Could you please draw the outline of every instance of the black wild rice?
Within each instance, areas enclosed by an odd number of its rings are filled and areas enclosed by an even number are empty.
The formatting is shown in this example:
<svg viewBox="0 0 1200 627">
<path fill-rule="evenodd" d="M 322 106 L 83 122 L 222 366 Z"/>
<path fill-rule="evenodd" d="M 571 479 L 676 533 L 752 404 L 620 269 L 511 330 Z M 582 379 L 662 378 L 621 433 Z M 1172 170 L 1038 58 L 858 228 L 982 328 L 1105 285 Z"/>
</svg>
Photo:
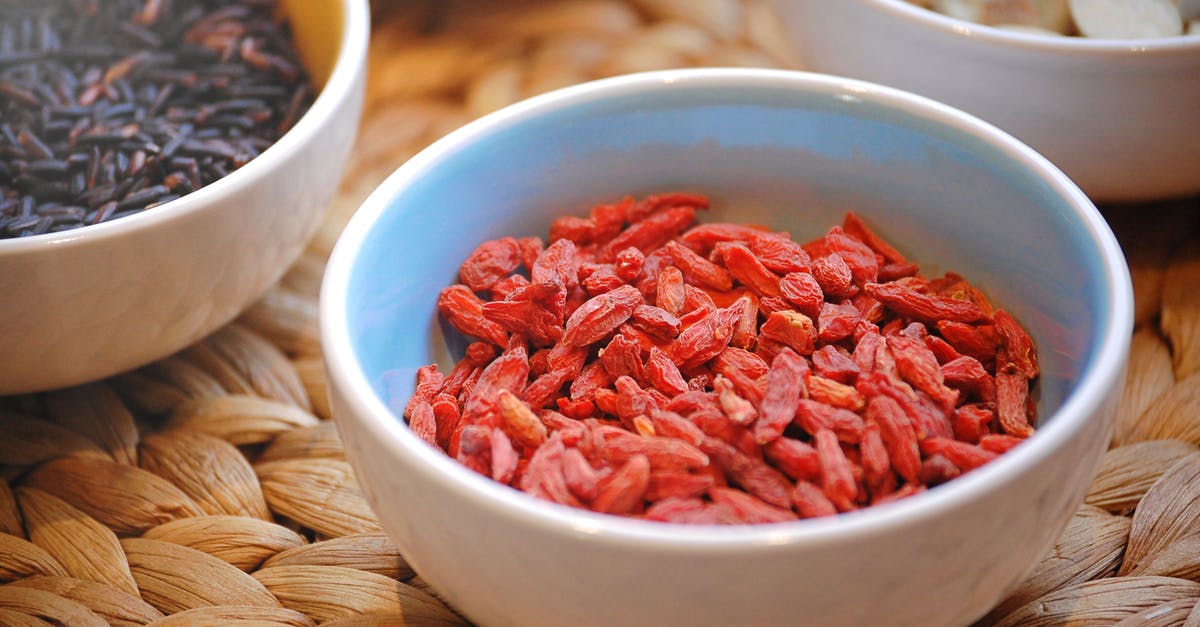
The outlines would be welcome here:
<svg viewBox="0 0 1200 627">
<path fill-rule="evenodd" d="M 311 104 L 314 92 L 297 57 L 288 24 L 277 15 L 277 0 L 0 0 L 0 239 L 67 230 L 126 216 L 167 202 L 221 178 L 257 156 L 288 130 Z"/>
</svg>

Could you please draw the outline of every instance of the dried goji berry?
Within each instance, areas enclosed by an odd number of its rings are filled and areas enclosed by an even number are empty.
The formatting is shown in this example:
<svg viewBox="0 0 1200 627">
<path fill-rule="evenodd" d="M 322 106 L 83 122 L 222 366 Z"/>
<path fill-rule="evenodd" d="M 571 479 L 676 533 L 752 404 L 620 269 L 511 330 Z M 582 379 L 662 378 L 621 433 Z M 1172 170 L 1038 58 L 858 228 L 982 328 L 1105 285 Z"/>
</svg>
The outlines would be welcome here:
<svg viewBox="0 0 1200 627">
<path fill-rule="evenodd" d="M 862 417 L 850 410 L 835 407 L 810 399 L 801 399 L 795 412 L 795 422 L 806 431 L 811 434 L 824 430 L 834 433 L 839 441 L 854 444 L 860 443 L 864 430 L 864 423 Z"/>
<path fill-rule="evenodd" d="M 825 237 L 826 245 L 830 251 L 840 257 L 850 270 L 855 284 L 860 285 L 866 282 L 874 282 L 878 280 L 879 262 L 877 254 L 868 245 L 848 234 L 839 225 L 830 229 Z"/>
<path fill-rule="evenodd" d="M 416 385 L 412 394 L 406 404 L 403 414 L 404 418 L 409 418 L 411 413 L 414 409 L 416 403 L 423 402 L 431 402 L 442 388 L 446 379 L 435 364 L 418 367 L 416 375 Z"/>
<path fill-rule="evenodd" d="M 790 493 L 788 498 L 789 504 L 789 509 L 772 505 L 744 492 L 722 487 L 713 487 L 708 491 L 715 504 L 724 505 L 730 509 L 739 522 L 748 524 L 763 523 L 786 522 L 798 518 L 790 509 Z"/>
<path fill-rule="evenodd" d="M 423 400 L 419 400 L 412 404 L 407 416 L 409 427 L 417 437 L 434 446 L 438 446 L 437 435 L 437 425 L 434 412 L 430 402 Z"/>
<path fill-rule="evenodd" d="M 961 475 L 963 471 L 942 454 L 934 454 L 923 461 L 921 466 L 920 477 L 920 482 L 926 485 L 935 486 L 944 483 Z"/>
<path fill-rule="evenodd" d="M 748 426 L 758 418 L 758 412 L 753 403 L 737 393 L 733 385 L 728 378 L 718 376 L 714 381 L 713 387 L 718 394 L 718 398 L 723 412 L 734 422 L 743 426 Z"/>
<path fill-rule="evenodd" d="M 651 347 L 645 364 L 644 373 L 646 384 L 672 397 L 687 391 L 687 384 L 678 368 L 667 353 L 656 347 Z"/>
<path fill-rule="evenodd" d="M 739 282 L 761 297 L 783 297 L 780 288 L 780 277 L 767 268 L 763 264 L 745 244 L 733 242 L 723 242 L 716 245 L 715 252 L 723 261 L 730 274 Z"/>
<path fill-rule="evenodd" d="M 661 409 L 655 409 L 650 412 L 650 419 L 654 427 L 656 434 L 666 437 L 678 439 L 698 447 L 705 437 L 705 433 L 693 423 L 677 413 L 669 410 Z"/>
<path fill-rule="evenodd" d="M 963 356 L 963 355 L 941 337 L 934 335 L 926 335 L 922 340 L 925 345 L 934 353 L 939 363 L 944 365 Z"/>
<path fill-rule="evenodd" d="M 812 318 L 818 316 L 825 297 L 821 287 L 816 278 L 809 272 L 791 272 L 782 276 L 780 283 L 780 292 L 783 298 L 795 306 L 797 310 Z"/>
<path fill-rule="evenodd" d="M 572 494 L 566 483 L 563 471 L 563 460 L 565 449 L 563 441 L 555 435 L 542 444 L 532 455 L 521 479 L 520 489 L 535 496 L 555 502 L 582 508 L 582 502 Z"/>
<path fill-rule="evenodd" d="M 459 403 L 453 395 L 443 392 L 437 395 L 431 404 L 436 425 L 437 441 L 438 445 L 443 448 L 448 447 L 449 440 L 452 433 L 457 429 L 461 416 Z"/>
<path fill-rule="evenodd" d="M 576 376 L 570 386 L 569 393 L 571 400 L 582 399 L 589 399 L 598 390 L 612 385 L 614 378 L 610 376 L 600 361 L 594 361 L 585 365 Z"/>
<path fill-rule="evenodd" d="M 844 217 L 842 227 L 845 232 L 865 244 L 881 256 L 889 263 L 906 264 L 907 260 L 900 252 L 884 239 L 875 234 L 859 216 L 852 212 L 848 212 Z"/>
<path fill-rule="evenodd" d="M 628 210 L 628 221 L 633 222 L 638 222 L 664 209 L 681 206 L 685 206 L 697 209 L 706 209 L 710 206 L 708 197 L 702 194 L 682 192 L 669 192 L 649 195 L 634 203 Z"/>
<path fill-rule="evenodd" d="M 522 398 L 532 409 L 539 409 L 545 407 L 561 394 L 562 387 L 571 379 L 570 373 L 563 370 L 551 370 L 535 378 L 525 389 Z"/>
<path fill-rule="evenodd" d="M 972 302 L 980 308 L 986 318 L 990 319 L 994 312 L 991 303 L 983 293 L 974 286 L 969 283 L 961 276 L 955 273 L 947 272 L 943 277 L 929 281 L 928 288 L 930 293 L 956 300 Z"/>
<path fill-rule="evenodd" d="M 781 436 L 786 426 L 792 422 L 805 391 L 804 380 L 808 368 L 805 361 L 793 351 L 785 348 L 776 355 L 766 375 L 766 390 L 758 405 L 759 417 L 755 425 L 755 437 L 759 444 L 765 444 Z"/>
<path fill-rule="evenodd" d="M 631 246 L 639 249 L 644 253 L 654 250 L 680 234 L 695 221 L 695 208 L 690 206 L 676 206 L 653 214 L 637 222 L 633 223 L 601 248 L 598 252 L 598 260 L 609 261 L 614 257 L 616 252 Z"/>
<path fill-rule="evenodd" d="M 1027 413 L 1028 387 L 1028 382 L 1024 376 L 1014 370 L 1002 370 L 995 375 L 997 413 L 1000 427 L 1006 434 L 1023 438 L 1031 435 L 1033 430 L 1029 422 Z"/>
<path fill-rule="evenodd" d="M 690 249 L 674 241 L 666 243 L 664 248 L 671 256 L 676 267 L 682 271 L 685 279 L 690 279 L 693 284 L 721 291 L 731 290 L 733 283 L 733 278 L 726 269 L 706 259 Z"/>
<path fill-rule="evenodd" d="M 765 457 L 769 462 L 794 480 L 815 480 L 819 478 L 821 470 L 820 462 L 816 450 L 812 445 L 790 437 L 780 437 L 763 446 L 763 450 Z"/>
<path fill-rule="evenodd" d="M 617 393 L 617 414 L 623 421 L 627 422 L 638 415 L 647 415 L 654 409 L 661 408 L 653 396 L 641 388 L 634 379 L 628 376 L 621 376 L 614 380 Z"/>
<path fill-rule="evenodd" d="M 884 495 L 895 491 L 897 485 L 895 476 L 877 423 L 870 423 L 867 427 L 863 435 L 860 451 L 861 460 L 864 476 L 863 480 L 872 500 Z"/>
<path fill-rule="evenodd" d="M 967 404 L 957 408 L 954 413 L 953 420 L 953 430 L 954 438 L 960 441 L 971 443 L 978 443 L 982 438 L 990 433 L 990 426 L 995 418 L 995 412 L 990 408 L 976 404 Z"/>
<path fill-rule="evenodd" d="M 857 323 L 861 320 L 861 314 L 851 301 L 844 301 L 840 303 L 822 303 L 820 313 L 817 321 L 818 327 L 818 336 L 821 341 L 828 343 L 838 342 L 849 338 L 854 334 Z"/>
<path fill-rule="evenodd" d="M 865 395 L 882 395 L 890 397 L 898 403 L 904 413 L 910 417 L 918 438 L 933 437 L 948 437 L 952 435 L 952 430 L 948 410 L 939 407 L 927 396 L 914 390 L 904 382 L 878 373 L 866 373 L 857 380 L 856 387 Z"/>
<path fill-rule="evenodd" d="M 643 367 L 640 344 L 636 341 L 621 334 L 616 334 L 598 354 L 598 360 L 613 380 L 623 376 L 631 377 L 635 380 L 641 380 L 643 376 Z"/>
<path fill-rule="evenodd" d="M 717 394 L 710 391 L 689 389 L 685 392 L 672 397 L 664 409 L 676 412 L 689 417 L 692 413 L 703 410 L 710 410 L 720 414 L 720 409 Z"/>
<path fill-rule="evenodd" d="M 611 333 L 631 316 L 635 307 L 643 302 L 641 294 L 635 287 L 625 285 L 609 292 L 592 297 L 577 309 L 567 321 L 561 341 L 567 345 L 584 346 L 594 343 Z"/>
<path fill-rule="evenodd" d="M 731 524 L 736 522 L 732 514 L 724 507 L 696 498 L 667 497 L 655 502 L 646 509 L 644 517 L 648 520 L 685 524 L 702 524 L 706 525 L 723 524 Z"/>
<path fill-rule="evenodd" d="M 517 239 L 520 260 L 525 269 L 532 272 L 534 265 L 544 250 L 545 246 L 543 241 L 540 237 L 532 236 Z"/>
<path fill-rule="evenodd" d="M 1008 360 L 1025 379 L 1032 379 L 1038 377 L 1039 369 L 1036 353 L 1032 341 L 1028 335 L 1008 312 L 1002 309 L 997 309 L 993 316 L 995 333 L 999 336 L 1001 346 L 1004 350 Z"/>
<path fill-rule="evenodd" d="M 649 481 L 645 494 L 645 499 L 652 502 L 668 498 L 682 498 L 697 497 L 706 493 L 715 483 L 712 475 L 704 474 L 696 474 L 680 471 L 664 470 L 650 472 Z"/>
<path fill-rule="evenodd" d="M 1024 438 L 1003 434 L 984 434 L 979 441 L 979 447 L 985 450 L 998 454 L 1002 454 L 1024 441 Z"/>
<path fill-rule="evenodd" d="M 484 369 L 473 387 L 470 395 L 463 404 L 463 413 L 478 416 L 494 406 L 502 390 L 507 390 L 518 396 L 524 391 L 529 372 L 529 365 L 525 350 L 517 349 L 502 354 Z"/>
<path fill-rule="evenodd" d="M 793 499 L 794 507 L 801 517 L 812 518 L 831 516 L 838 514 L 837 509 L 819 486 L 807 480 L 801 480 L 796 483 L 793 492 Z"/>
<path fill-rule="evenodd" d="M 813 260 L 811 272 L 824 293 L 829 297 L 840 299 L 846 299 L 858 293 L 859 289 L 854 283 L 852 270 L 840 255 L 831 253 Z"/>
<path fill-rule="evenodd" d="M 934 354 L 921 341 L 901 335 L 887 338 L 887 345 L 894 359 L 900 376 L 916 389 L 923 392 L 936 401 L 947 412 L 956 405 L 958 400 L 958 392 L 946 386 L 941 369 Z"/>
<path fill-rule="evenodd" d="M 788 347 L 800 355 L 810 355 L 814 351 L 817 333 L 815 326 L 809 317 L 797 311 L 788 310 L 775 312 L 769 315 L 760 328 L 760 339 L 772 340 Z"/>
<path fill-rule="evenodd" d="M 530 269 L 530 281 L 536 283 L 551 283 L 556 281 L 562 285 L 568 290 L 578 285 L 576 261 L 576 247 L 574 242 L 569 239 L 560 239 L 553 242 L 540 253 Z"/>
<path fill-rule="evenodd" d="M 810 260 L 803 248 L 784 234 L 752 232 L 746 242 L 751 251 L 764 267 L 774 272 L 782 275 L 799 272 L 808 272 L 810 268 Z"/>
<path fill-rule="evenodd" d="M 848 511 L 855 508 L 854 504 L 858 491 L 851 466 L 838 442 L 837 437 L 832 431 L 821 429 L 814 434 L 815 445 L 822 470 L 821 477 L 821 487 L 827 497 L 840 511 Z"/>
<path fill-rule="evenodd" d="M 575 245 L 586 245 L 592 241 L 594 225 L 590 219 L 573 216 L 560 216 L 553 220 L 549 228 L 549 238 L 552 243 L 564 239 L 572 241 Z"/>
<path fill-rule="evenodd" d="M 665 266 L 659 273 L 657 278 L 656 299 L 654 304 L 675 317 L 681 316 L 685 310 L 685 299 L 686 295 L 684 279 L 681 271 L 673 266 Z"/>
<path fill-rule="evenodd" d="M 765 375 L 769 367 L 768 363 L 758 355 L 743 349 L 731 346 L 722 351 L 713 361 L 713 368 L 715 372 L 731 379 L 736 375 L 741 375 L 753 381 Z"/>
<path fill-rule="evenodd" d="M 867 405 L 866 415 L 868 419 L 879 425 L 881 436 L 893 467 L 900 476 L 910 483 L 915 483 L 919 481 L 921 462 L 917 436 L 911 422 L 897 403 L 887 396 L 880 395 L 870 398 Z"/>
<path fill-rule="evenodd" d="M 662 436 L 649 437 L 639 436 L 623 430 L 620 434 L 613 433 L 606 435 L 603 443 L 602 454 L 609 463 L 615 465 L 623 464 L 635 456 L 642 456 L 648 460 L 650 467 L 659 470 L 687 470 L 708 466 L 709 458 L 701 449 L 681 440 Z"/>
<path fill-rule="evenodd" d="M 559 397 L 555 402 L 558 409 L 561 413 L 571 418 L 580 419 L 591 417 L 596 412 L 596 407 L 593 401 L 588 398 L 567 398 Z"/>
<path fill-rule="evenodd" d="M 735 325 L 730 342 L 731 346 L 749 350 L 754 348 L 758 340 L 757 334 L 758 328 L 758 307 L 757 298 L 751 293 L 747 293 L 737 299 L 743 303 L 741 316 Z"/>
<path fill-rule="evenodd" d="M 491 476 L 491 441 L 492 427 L 484 425 L 464 425 L 457 432 L 457 438 L 458 442 L 456 460 L 483 476 Z"/>
<path fill-rule="evenodd" d="M 506 331 L 526 336 L 538 346 L 551 346 L 562 337 L 563 331 L 559 317 L 533 301 L 521 300 L 488 301 L 482 305 L 481 312 L 484 317 L 500 326 Z"/>
<path fill-rule="evenodd" d="M 969 323 L 987 321 L 987 315 L 979 306 L 972 302 L 923 293 L 895 282 L 885 284 L 875 283 L 864 283 L 863 291 L 900 315 L 928 324 L 935 324 L 946 321 Z"/>
<path fill-rule="evenodd" d="M 723 441 L 710 437 L 705 439 L 700 448 L 704 452 L 719 466 L 724 470 L 729 481 L 739 486 L 747 492 L 770 504 L 783 508 L 791 508 L 791 485 L 786 476 L 760 459 L 751 456 Z"/>
<path fill-rule="evenodd" d="M 581 284 L 588 293 L 594 296 L 615 290 L 628 284 L 618 275 L 614 264 L 592 264 L 582 264 L 580 271 Z"/>
<path fill-rule="evenodd" d="M 596 205 L 590 210 L 590 220 L 593 226 L 592 231 L 592 241 L 597 244 L 603 244 L 609 242 L 619 234 L 629 219 L 629 213 L 635 202 L 631 197 L 626 197 L 614 203 L 604 203 Z"/>
<path fill-rule="evenodd" d="M 994 381 L 980 362 L 973 357 L 965 356 L 960 356 L 941 365 L 940 370 L 946 385 L 974 395 L 978 399 L 985 402 L 995 402 L 995 388 Z"/>
<path fill-rule="evenodd" d="M 709 223 L 695 226 L 684 233 L 679 237 L 680 241 L 690 248 L 705 256 L 712 252 L 716 245 L 721 242 L 739 241 L 747 242 L 762 233 L 761 229 L 745 225 L 729 223 Z"/>
<path fill-rule="evenodd" d="M 526 404 L 506 389 L 499 391 L 498 400 L 499 410 L 504 419 L 503 429 L 510 438 L 525 447 L 535 448 L 541 445 L 547 438 L 547 432 L 545 426 Z"/>
<path fill-rule="evenodd" d="M 484 317 L 482 313 L 483 301 L 466 286 L 459 284 L 444 288 L 439 295 L 437 307 L 440 314 L 456 329 L 466 335 L 490 342 L 498 346 L 504 346 L 508 340 L 508 333 L 498 324 Z"/>
<path fill-rule="evenodd" d="M 998 343 L 994 329 L 991 325 L 975 325 L 949 320 L 943 320 L 936 323 L 936 327 L 940 336 L 957 351 L 962 354 L 975 358 L 987 367 L 993 364 Z"/>
<path fill-rule="evenodd" d="M 731 340 L 734 328 L 741 316 L 745 301 L 738 301 L 726 308 L 714 310 L 681 332 L 672 345 L 672 356 L 674 361 L 682 367 L 699 364 L 708 361 L 724 350 Z"/>
<path fill-rule="evenodd" d="M 632 323 L 646 333 L 659 339 L 668 340 L 675 338 L 681 330 L 682 324 L 678 318 L 660 307 L 649 305 L 640 305 L 634 308 L 632 316 Z"/>
<path fill-rule="evenodd" d="M 681 317 L 682 326 L 689 326 L 697 320 L 708 313 L 717 309 L 717 305 L 709 293 L 698 287 L 684 283 L 684 298 L 683 309 L 684 313 Z"/>
<path fill-rule="evenodd" d="M 495 240 L 491 240 L 479 245 L 467 258 L 460 267 L 459 276 L 460 281 L 473 291 L 478 292 L 486 291 L 495 283 L 518 268 L 521 262 L 521 252 L 517 240 L 512 237 L 505 237 Z"/>
<path fill-rule="evenodd" d="M 586 436 L 587 430 L 579 420 L 570 418 L 563 414 L 552 410 L 544 410 L 538 413 L 538 417 L 548 430 L 561 440 L 568 446 L 575 446 Z"/>
<path fill-rule="evenodd" d="M 614 268 L 617 276 L 622 280 L 628 282 L 633 282 L 640 276 L 645 260 L 645 254 L 637 248 L 630 247 L 618 252 L 614 261 Z"/>
<path fill-rule="evenodd" d="M 578 448 L 565 448 L 562 457 L 562 472 L 566 486 L 576 496 L 585 502 L 592 502 L 598 495 L 601 475 L 588 461 Z"/>
<path fill-rule="evenodd" d="M 495 481 L 506 485 L 510 483 L 514 477 L 518 468 L 519 458 L 510 439 L 502 429 L 493 429 L 490 440 L 491 446 L 490 452 L 492 477 Z"/>
<path fill-rule="evenodd" d="M 529 284 L 529 280 L 524 276 L 520 274 L 512 274 L 492 284 L 488 290 L 488 295 L 491 301 L 500 301 L 508 299 L 511 295 Z"/>
<path fill-rule="evenodd" d="M 970 443 L 962 442 L 949 438 L 929 438 L 920 443 L 921 452 L 926 455 L 942 455 L 962 471 L 970 471 L 991 461 L 996 458 L 997 454 Z"/>
</svg>

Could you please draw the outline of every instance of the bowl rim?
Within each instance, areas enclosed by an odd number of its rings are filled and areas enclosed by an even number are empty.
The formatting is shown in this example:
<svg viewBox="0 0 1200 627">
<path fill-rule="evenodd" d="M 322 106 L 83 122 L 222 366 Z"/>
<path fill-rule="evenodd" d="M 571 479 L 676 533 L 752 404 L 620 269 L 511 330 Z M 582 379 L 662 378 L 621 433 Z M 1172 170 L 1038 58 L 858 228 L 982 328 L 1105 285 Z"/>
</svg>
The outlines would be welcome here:
<svg viewBox="0 0 1200 627">
<path fill-rule="evenodd" d="M 875 7 L 897 18 L 909 20 L 948 36 L 969 38 L 978 41 L 1000 45 L 1028 47 L 1040 52 L 1051 52 L 1102 55 L 1150 55 L 1189 51 L 1193 52 L 1200 49 L 1200 34 L 1187 34 L 1158 38 L 1129 39 L 1092 38 L 1080 36 L 1053 36 L 1002 29 L 949 16 L 914 4 L 905 0 L 850 0 Z"/>
<path fill-rule="evenodd" d="M 318 93 L 312 105 L 291 129 L 246 164 L 213 182 L 178 198 L 148 210 L 118 219 L 55 233 L 48 233 L 25 237 L 0 239 L 0 257 L 53 249 L 66 245 L 78 246 L 105 241 L 170 223 L 202 211 L 223 197 L 255 184 L 259 178 L 275 169 L 281 168 L 289 155 L 308 142 L 337 115 L 341 104 L 354 88 L 356 75 L 365 68 L 370 27 L 370 15 L 368 0 L 338 0 L 343 14 L 341 40 L 336 52 L 336 61 L 325 84 Z"/>
<path fill-rule="evenodd" d="M 702 545 L 707 550 L 730 551 L 842 539 L 912 524 L 944 513 L 1003 484 L 1011 476 L 1057 453 L 1084 425 L 1123 375 L 1133 326 L 1133 289 L 1122 251 L 1103 217 L 1082 191 L 1045 158 L 1003 131 L 969 114 L 915 94 L 867 82 L 826 75 L 788 70 L 729 68 L 703 68 L 643 72 L 574 85 L 524 100 L 471 122 L 441 138 L 402 165 L 366 199 L 344 229 L 327 264 L 320 295 L 319 316 L 325 368 L 335 399 L 347 405 L 334 420 L 359 422 L 397 458 L 405 457 L 438 485 L 493 512 L 550 533 L 583 535 L 593 540 L 682 552 Z M 1110 313 L 1092 364 L 1050 420 L 1031 439 L 983 467 L 932 490 L 902 500 L 828 518 L 760 525 L 692 526 L 616 517 L 543 501 L 475 473 L 415 436 L 375 393 L 353 351 L 347 317 L 349 280 L 364 242 L 399 190 L 458 147 L 552 110 L 655 88 L 672 83 L 736 89 L 740 85 L 770 86 L 870 100 L 981 139 L 1045 180 L 1072 209 L 1072 215 L 1095 245 L 1108 290 Z"/>
</svg>

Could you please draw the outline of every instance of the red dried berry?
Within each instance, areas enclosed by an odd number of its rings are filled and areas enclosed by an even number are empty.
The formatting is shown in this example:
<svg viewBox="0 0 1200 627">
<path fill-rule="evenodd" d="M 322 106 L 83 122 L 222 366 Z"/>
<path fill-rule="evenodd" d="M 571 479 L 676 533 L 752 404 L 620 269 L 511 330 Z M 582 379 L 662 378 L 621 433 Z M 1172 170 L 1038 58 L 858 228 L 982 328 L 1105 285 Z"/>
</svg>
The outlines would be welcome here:
<svg viewBox="0 0 1200 627">
<path fill-rule="evenodd" d="M 486 291 L 495 283 L 514 271 L 521 263 L 521 251 L 516 238 L 505 237 L 485 242 L 477 247 L 461 265 L 459 273 L 460 281 L 473 291 L 478 292 Z"/>
</svg>

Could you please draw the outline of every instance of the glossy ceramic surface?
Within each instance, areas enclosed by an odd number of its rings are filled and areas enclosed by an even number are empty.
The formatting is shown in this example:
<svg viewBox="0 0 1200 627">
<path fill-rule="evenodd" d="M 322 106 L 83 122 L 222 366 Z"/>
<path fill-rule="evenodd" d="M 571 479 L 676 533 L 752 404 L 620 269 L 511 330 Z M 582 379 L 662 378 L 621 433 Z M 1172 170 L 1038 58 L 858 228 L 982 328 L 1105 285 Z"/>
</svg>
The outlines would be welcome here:
<svg viewBox="0 0 1200 627">
<path fill-rule="evenodd" d="M 805 66 L 812 70 L 868 80 L 918 93 L 975 114 L 1007 131 L 1043 154 L 1068 174 L 1093 199 L 1109 201 L 1141 201 L 1200 193 L 1200 83 L 1200 35 L 1142 40 L 1104 40 L 1036 35 L 1000 30 L 951 18 L 898 0 L 777 0 L 773 2 Z"/>
<path fill-rule="evenodd" d="M 1045 160 L 997 129 L 937 103 L 875 85 L 823 76 L 778 71 L 708 69 L 634 75 L 573 87 L 512 106 L 452 133 L 405 164 L 366 201 L 343 234 L 330 261 L 321 296 L 322 335 L 335 417 L 360 481 L 382 522 L 419 574 L 474 621 L 490 625 L 824 625 L 930 625 L 963 623 L 979 616 L 1042 555 L 1073 513 L 1107 442 L 1133 324 L 1129 275 L 1112 233 L 1087 198 Z M 1031 440 L 997 461 L 948 484 L 905 501 L 830 519 L 751 527 L 693 528 L 610 517 L 550 504 L 483 478 L 418 440 L 397 416 L 413 387 L 414 369 L 436 359 L 447 370 L 462 342 L 447 341 L 435 314 L 436 295 L 454 279 L 460 261 L 482 240 L 508 234 L 544 236 L 551 217 L 626 195 L 677 189 L 708 191 L 717 208 L 700 219 L 756 222 L 791 231 L 800 240 L 821 234 L 851 207 L 931 272 L 955 268 L 1015 312 L 1039 341 L 1044 375 L 1039 403 L 1046 424 Z"/>
<path fill-rule="evenodd" d="M 66 232 L 0 242 L 0 362 L 0 394 L 52 389 L 97 379 L 148 363 L 182 349 L 228 322 L 261 295 L 296 258 L 315 231 L 333 195 L 352 144 L 362 106 L 369 16 L 367 0 L 308 1 L 291 3 L 296 36 L 305 64 L 323 87 L 310 110 L 278 142 L 242 168 L 224 178 L 168 204 L 120 220 Z"/>
</svg>

